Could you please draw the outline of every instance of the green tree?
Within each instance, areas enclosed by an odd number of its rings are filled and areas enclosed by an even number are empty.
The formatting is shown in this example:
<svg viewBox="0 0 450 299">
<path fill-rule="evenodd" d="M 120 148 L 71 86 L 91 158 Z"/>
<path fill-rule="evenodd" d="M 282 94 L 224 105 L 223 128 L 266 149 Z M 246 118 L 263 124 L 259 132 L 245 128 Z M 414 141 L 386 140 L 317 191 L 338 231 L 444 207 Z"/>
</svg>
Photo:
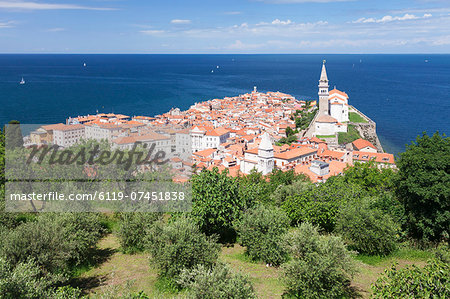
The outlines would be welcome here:
<svg viewBox="0 0 450 299">
<path fill-rule="evenodd" d="M 239 196 L 240 200 L 246 203 L 246 208 L 253 207 L 256 203 L 261 202 L 268 202 L 270 193 L 269 188 L 269 184 L 263 175 L 255 169 L 252 169 L 249 175 L 237 177 L 239 178 L 237 180 L 239 188 Z"/>
<path fill-rule="evenodd" d="M 370 193 L 374 195 L 384 191 L 393 189 L 393 182 L 395 175 L 392 169 L 379 169 L 374 161 L 370 161 L 366 163 L 362 163 L 356 162 L 354 166 L 349 167 L 344 170 L 344 177 L 346 182 L 356 184 L 362 187 Z"/>
<path fill-rule="evenodd" d="M 278 265 L 282 263 L 286 258 L 286 252 L 281 244 L 282 237 L 287 231 L 289 227 L 289 219 L 281 209 L 274 207 L 267 207 L 260 205 L 254 209 L 250 210 L 243 214 L 242 219 L 236 223 L 236 229 L 238 232 L 241 244 L 246 247 L 246 252 L 253 260 L 261 260 L 269 264 Z"/>
<path fill-rule="evenodd" d="M 286 127 L 285 134 L 286 132 L 286 137 L 291 137 L 289 136 L 295 135 L 295 134 L 294 130 L 290 127 Z"/>
<path fill-rule="evenodd" d="M 319 234 L 318 228 L 308 223 L 302 223 L 297 229 L 288 233 L 285 237 L 285 245 L 292 257 L 290 261 L 282 265 L 283 273 L 283 280 L 286 286 L 286 291 L 287 295 L 295 298 L 342 298 L 349 294 L 349 289 L 350 281 L 355 272 L 355 264 L 350 252 L 346 248 L 341 238 L 333 236 L 323 236 Z"/>
<path fill-rule="evenodd" d="M 188 298 L 208 299 L 225 298 L 245 299 L 250 298 L 256 298 L 252 285 L 249 278 L 238 273 L 233 273 L 228 265 L 220 263 L 211 268 L 200 265 L 190 270 L 186 269 L 183 270 L 178 281 L 179 284 L 188 289 Z"/>
<path fill-rule="evenodd" d="M 209 267 L 216 263 L 221 246 L 216 243 L 217 238 L 213 236 L 206 236 L 190 218 L 180 216 L 174 221 L 168 223 L 158 222 L 150 229 L 147 238 L 147 246 L 152 258 L 152 262 L 157 268 L 160 276 L 176 281 L 176 280 L 183 269 L 191 269 L 198 265 L 204 265 Z"/>
<path fill-rule="evenodd" d="M 229 241 L 234 242 L 236 237 L 236 233 L 233 227 L 232 223 L 240 217 L 240 212 L 247 207 L 248 203 L 243 201 L 239 196 L 239 189 L 237 180 L 228 176 L 225 171 L 220 173 L 216 167 L 211 171 L 205 170 L 192 177 L 192 200 L 193 204 L 191 213 L 193 218 L 198 224 L 201 230 L 208 235 L 216 234 L 220 236 L 220 241 Z"/>
<path fill-rule="evenodd" d="M 287 214 L 293 224 L 298 224 L 302 222 L 309 222 L 315 225 L 319 225 L 323 229 L 329 232 L 333 231 L 335 224 L 337 215 L 341 207 L 356 198 L 360 198 L 367 195 L 367 191 L 363 190 L 360 186 L 353 184 L 346 183 L 343 177 L 337 176 L 329 178 L 326 183 L 320 184 L 316 186 L 312 185 L 301 193 L 298 193 L 288 197 L 286 199 L 282 206 L 283 209 Z"/>
<path fill-rule="evenodd" d="M 407 146 L 406 151 L 400 154 L 400 159 L 396 162 L 399 169 L 396 184 L 396 194 L 403 202 L 405 207 L 406 221 L 406 228 L 409 235 L 418 240 L 437 242 L 438 241 L 449 238 L 450 218 L 450 138 L 436 132 L 432 137 L 428 136 L 425 132 L 421 137 L 417 137 L 416 141 Z"/>
<path fill-rule="evenodd" d="M 368 199 L 361 201 L 354 201 L 348 204 L 341 210 L 338 218 L 335 231 L 340 234 L 351 248 L 361 253 L 371 255 L 387 255 L 396 249 L 397 243 L 397 235 L 399 230 L 399 226 L 393 222 L 390 216 L 382 213 L 380 210 L 371 208 Z"/>
<path fill-rule="evenodd" d="M 277 206 L 282 206 L 286 200 L 288 198 L 297 194 L 300 194 L 307 191 L 308 189 L 313 188 L 313 184 L 309 182 L 300 180 L 298 180 L 288 185 L 279 185 L 270 195 L 271 201 Z"/>
<path fill-rule="evenodd" d="M 4 132 L 6 139 L 6 145 L 8 149 L 22 148 L 23 146 L 23 136 L 21 131 L 20 122 L 16 120 L 11 120 L 7 126 L 5 126 Z"/>
</svg>

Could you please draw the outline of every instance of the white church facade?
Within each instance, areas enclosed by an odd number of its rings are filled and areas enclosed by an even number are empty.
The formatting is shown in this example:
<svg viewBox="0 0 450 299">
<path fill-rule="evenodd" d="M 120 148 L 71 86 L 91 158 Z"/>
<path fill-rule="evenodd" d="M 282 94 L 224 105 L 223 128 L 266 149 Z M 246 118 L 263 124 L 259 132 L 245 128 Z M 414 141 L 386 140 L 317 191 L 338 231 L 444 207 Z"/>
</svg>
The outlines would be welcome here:
<svg viewBox="0 0 450 299">
<path fill-rule="evenodd" d="M 269 135 L 266 131 L 262 136 L 258 149 L 249 150 L 245 152 L 244 158 L 240 165 L 240 171 L 246 174 L 248 174 L 254 169 L 260 172 L 264 175 L 271 173 L 274 168 L 274 149 Z"/>
<path fill-rule="evenodd" d="M 348 95 L 344 92 L 334 89 L 329 92 L 329 83 L 326 71 L 325 62 L 324 60 L 318 86 L 319 88 L 319 109 L 317 117 L 314 124 L 314 136 L 327 136 L 334 135 L 338 132 L 347 132 L 347 122 L 349 121 L 348 112 Z"/>
</svg>

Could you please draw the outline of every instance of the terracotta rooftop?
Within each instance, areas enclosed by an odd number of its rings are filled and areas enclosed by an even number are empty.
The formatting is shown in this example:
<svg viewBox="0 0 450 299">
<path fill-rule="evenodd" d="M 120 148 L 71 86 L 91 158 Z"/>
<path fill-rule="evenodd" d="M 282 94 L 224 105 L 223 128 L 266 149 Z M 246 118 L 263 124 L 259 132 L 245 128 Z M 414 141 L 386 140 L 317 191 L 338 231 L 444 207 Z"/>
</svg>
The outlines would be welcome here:
<svg viewBox="0 0 450 299">
<path fill-rule="evenodd" d="M 370 147 L 374 149 L 377 149 L 372 143 L 364 139 L 360 138 L 356 140 L 351 143 L 359 150 L 366 147 Z"/>
</svg>

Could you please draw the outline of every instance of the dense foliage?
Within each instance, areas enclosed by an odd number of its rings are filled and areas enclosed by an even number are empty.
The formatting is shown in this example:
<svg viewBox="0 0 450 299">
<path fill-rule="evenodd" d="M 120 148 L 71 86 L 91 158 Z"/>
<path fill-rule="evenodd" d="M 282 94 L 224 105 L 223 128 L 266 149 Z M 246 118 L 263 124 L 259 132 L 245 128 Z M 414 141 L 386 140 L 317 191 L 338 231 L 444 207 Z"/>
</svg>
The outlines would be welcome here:
<svg viewBox="0 0 450 299">
<path fill-rule="evenodd" d="M 318 228 L 308 223 L 302 223 L 297 229 L 287 234 L 285 238 L 285 245 L 293 259 L 283 265 L 283 280 L 286 286 L 286 290 L 287 294 L 296 298 L 341 298 L 349 293 L 349 288 L 350 280 L 355 271 L 354 262 L 349 251 L 348 252 L 342 240 L 339 237 L 319 235 Z"/>
<path fill-rule="evenodd" d="M 13 299 L 18 298 L 41 298 L 46 296 L 48 289 L 51 284 L 52 283 L 45 279 L 37 263 L 33 260 L 28 260 L 28 261 L 19 263 L 13 266 L 4 259 L 0 257 L 0 290 L 1 298 L 9 298 Z"/>
<path fill-rule="evenodd" d="M 38 216 L 37 221 L 24 223 L 5 234 L 4 239 L 0 247 L 0 256 L 3 257 L 14 267 L 18 264 L 27 262 L 30 259 L 34 259 L 42 270 L 44 274 L 68 274 L 71 268 L 81 264 L 88 258 L 90 250 L 97 242 L 101 236 L 103 229 L 96 214 L 86 213 L 75 213 L 53 214 L 49 213 Z"/>
<path fill-rule="evenodd" d="M 280 265 L 286 258 L 286 253 L 281 243 L 282 238 L 289 228 L 289 219 L 281 209 L 273 207 L 268 208 L 261 205 L 254 209 L 247 211 L 243 216 L 241 220 L 236 223 L 236 229 L 237 229 L 241 244 L 246 247 L 246 252 L 253 260 L 261 260 L 269 264 L 276 265 Z"/>
<path fill-rule="evenodd" d="M 421 268 L 414 265 L 406 267 L 402 269 L 397 269 L 395 265 L 390 269 L 386 270 L 384 274 L 372 285 L 373 294 L 373 298 L 450 298 L 450 264 L 441 262 L 436 261 L 429 261 L 427 265 Z"/>
<path fill-rule="evenodd" d="M 177 279 L 183 269 L 191 269 L 199 265 L 204 265 L 209 267 L 216 263 L 221 246 L 216 243 L 217 238 L 213 236 L 206 236 L 190 218 L 184 217 L 178 217 L 176 220 L 168 223 L 158 222 L 151 228 L 147 237 L 147 245 L 152 258 L 152 262 L 158 269 L 159 275 L 171 279 Z"/>
<path fill-rule="evenodd" d="M 206 299 L 227 298 L 243 299 L 252 298 L 256 298 L 251 282 L 248 278 L 238 273 L 233 273 L 227 265 L 220 263 L 211 268 L 200 265 L 190 270 L 185 269 L 181 273 L 178 283 L 188 289 L 188 298 Z"/>
<path fill-rule="evenodd" d="M 119 225 L 117 233 L 121 247 L 124 252 L 131 253 L 142 251 L 145 249 L 146 245 L 145 240 L 145 236 L 153 225 L 157 220 L 161 219 L 161 214 L 157 213 L 136 212 L 132 213 L 121 213 L 119 216 Z"/>
<path fill-rule="evenodd" d="M 374 195 L 378 194 L 385 191 L 392 190 L 394 185 L 395 174 L 393 170 L 389 168 L 379 169 L 374 161 L 363 163 L 356 162 L 354 166 L 348 167 L 344 170 L 344 180 L 349 183 L 356 184 L 360 186 L 366 190 L 369 194 Z"/>
<path fill-rule="evenodd" d="M 366 200 L 360 201 L 355 200 L 342 208 L 336 224 L 336 232 L 340 234 L 351 248 L 363 254 L 374 255 L 387 255 L 396 249 L 397 241 L 397 234 L 399 229 L 398 225 L 394 223 L 389 215 L 383 214 L 380 210 L 370 207 L 370 203 Z"/>
<path fill-rule="evenodd" d="M 306 129 L 314 118 L 318 110 L 319 109 L 315 108 L 314 109 L 310 111 L 306 110 L 301 110 L 303 111 L 298 110 L 294 113 L 293 117 L 295 121 L 296 126 L 299 130 L 303 130 Z M 309 107 L 309 105 L 306 106 Z"/>
<path fill-rule="evenodd" d="M 192 177 L 192 200 L 193 204 L 191 213 L 193 218 L 197 223 L 202 231 L 208 235 L 218 234 L 221 241 L 234 241 L 236 236 L 232 223 L 239 218 L 240 213 L 248 204 L 240 200 L 239 193 L 238 184 L 236 180 L 227 176 L 226 172 L 220 173 L 216 167 L 211 171 L 203 171 Z"/>
<path fill-rule="evenodd" d="M 359 185 L 346 183 L 342 177 L 331 177 L 327 182 L 316 186 L 312 185 L 301 193 L 294 194 L 286 199 L 282 206 L 293 224 L 297 224 L 303 222 L 309 222 L 313 224 L 318 225 L 325 230 L 331 232 L 334 228 L 337 215 L 341 207 L 355 198 L 360 198 L 367 194 Z"/>
<path fill-rule="evenodd" d="M 439 241 L 443 239 L 449 239 L 450 217 L 450 137 L 436 133 L 431 137 L 424 133 L 421 137 L 417 137 L 416 142 L 408 145 L 406 151 L 400 154 L 400 158 L 397 162 L 398 169 L 397 195 L 404 202 L 406 217 L 406 228 L 410 236 L 419 240 L 430 241 Z"/>
<path fill-rule="evenodd" d="M 270 197 L 272 201 L 273 204 L 277 206 L 282 206 L 286 199 L 296 194 L 300 194 L 312 188 L 313 188 L 313 186 L 310 182 L 303 180 L 296 180 L 290 184 L 284 185 L 285 184 L 280 185 L 271 193 Z"/>
</svg>

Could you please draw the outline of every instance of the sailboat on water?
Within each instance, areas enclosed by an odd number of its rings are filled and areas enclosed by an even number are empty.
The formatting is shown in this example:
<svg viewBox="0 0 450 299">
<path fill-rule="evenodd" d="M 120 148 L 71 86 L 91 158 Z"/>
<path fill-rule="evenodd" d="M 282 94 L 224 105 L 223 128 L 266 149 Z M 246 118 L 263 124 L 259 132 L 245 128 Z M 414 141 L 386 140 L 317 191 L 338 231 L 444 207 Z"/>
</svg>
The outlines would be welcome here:
<svg viewBox="0 0 450 299">
<path fill-rule="evenodd" d="M 19 84 L 21 85 L 25 84 L 25 81 L 23 77 L 22 78 Z"/>
</svg>

